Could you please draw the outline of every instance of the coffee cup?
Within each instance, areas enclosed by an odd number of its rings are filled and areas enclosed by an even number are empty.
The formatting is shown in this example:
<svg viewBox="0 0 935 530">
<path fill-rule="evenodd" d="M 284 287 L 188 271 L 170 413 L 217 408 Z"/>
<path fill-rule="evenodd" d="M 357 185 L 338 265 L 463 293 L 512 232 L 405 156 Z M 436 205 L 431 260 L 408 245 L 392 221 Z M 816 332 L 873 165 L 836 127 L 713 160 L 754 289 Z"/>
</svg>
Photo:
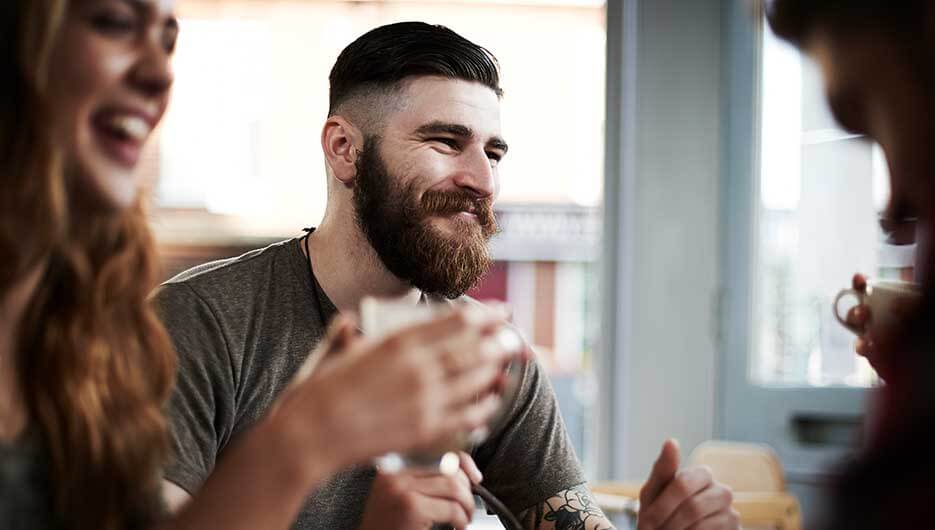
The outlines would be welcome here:
<svg viewBox="0 0 935 530">
<path fill-rule="evenodd" d="M 504 367 L 507 376 L 507 383 L 501 394 L 501 408 L 486 425 L 469 432 L 457 433 L 417 452 L 407 454 L 389 453 L 376 459 L 375 463 L 381 470 L 391 473 L 413 468 L 435 471 L 448 475 L 456 473 L 460 467 L 460 457 L 456 452 L 469 449 L 474 445 L 482 442 L 502 419 L 506 410 L 518 394 L 520 368 L 514 360 Z M 433 304 L 425 303 L 415 304 L 411 302 L 367 297 L 361 302 L 360 311 L 361 332 L 370 337 L 379 338 L 405 327 L 429 321 L 452 310 L 455 306 L 451 304 Z M 519 332 L 505 324 L 496 334 L 497 342 L 507 350 L 521 351 L 525 344 Z"/>
<path fill-rule="evenodd" d="M 841 290 L 837 295 L 833 304 L 834 315 L 843 326 L 856 334 L 861 335 L 869 332 L 873 336 L 882 336 L 883 331 L 891 329 L 896 324 L 905 318 L 908 309 L 916 304 L 922 295 L 919 285 L 911 282 L 892 280 L 877 280 L 868 282 L 864 293 L 851 288 Z M 854 297 L 860 305 L 866 306 L 869 310 L 869 319 L 863 328 L 856 327 L 847 322 L 846 316 L 847 311 L 842 315 L 839 303 L 847 296 Z"/>
</svg>

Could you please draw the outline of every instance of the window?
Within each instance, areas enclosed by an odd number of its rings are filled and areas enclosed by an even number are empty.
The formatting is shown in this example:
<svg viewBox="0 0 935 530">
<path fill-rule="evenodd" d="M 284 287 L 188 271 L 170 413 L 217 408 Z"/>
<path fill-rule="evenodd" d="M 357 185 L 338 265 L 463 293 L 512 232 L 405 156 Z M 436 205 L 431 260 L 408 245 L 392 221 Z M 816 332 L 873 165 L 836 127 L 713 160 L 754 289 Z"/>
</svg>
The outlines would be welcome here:
<svg viewBox="0 0 935 530">
<path fill-rule="evenodd" d="M 755 334 L 752 343 L 751 378 L 761 384 L 820 386 L 832 385 L 869 386 L 876 379 L 868 363 L 854 354 L 854 336 L 837 322 L 830 307 L 838 290 L 849 287 L 851 276 L 857 271 L 873 277 L 892 276 L 906 266 L 903 249 L 886 246 L 877 220 L 888 199 L 888 173 L 881 150 L 863 138 L 840 130 L 827 108 L 819 68 L 791 46 L 779 40 L 764 21 L 762 39 L 759 176 L 755 257 L 753 261 Z"/>
</svg>

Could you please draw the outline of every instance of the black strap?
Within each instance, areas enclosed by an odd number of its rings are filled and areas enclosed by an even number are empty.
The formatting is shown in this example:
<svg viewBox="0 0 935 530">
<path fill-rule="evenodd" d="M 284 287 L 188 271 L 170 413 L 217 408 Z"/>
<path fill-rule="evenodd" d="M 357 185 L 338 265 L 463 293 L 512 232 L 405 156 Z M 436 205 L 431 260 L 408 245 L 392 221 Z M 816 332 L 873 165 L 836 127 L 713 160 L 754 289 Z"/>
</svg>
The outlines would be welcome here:
<svg viewBox="0 0 935 530">
<path fill-rule="evenodd" d="M 307 265 L 306 269 L 313 296 L 313 301 L 316 307 L 321 327 L 323 333 L 336 311 L 331 311 L 327 315 L 322 302 L 322 297 L 326 296 L 314 275 L 309 248 L 309 240 L 314 228 L 307 227 L 302 230 L 307 233 L 302 237 L 305 251 L 305 256 Z"/>
</svg>

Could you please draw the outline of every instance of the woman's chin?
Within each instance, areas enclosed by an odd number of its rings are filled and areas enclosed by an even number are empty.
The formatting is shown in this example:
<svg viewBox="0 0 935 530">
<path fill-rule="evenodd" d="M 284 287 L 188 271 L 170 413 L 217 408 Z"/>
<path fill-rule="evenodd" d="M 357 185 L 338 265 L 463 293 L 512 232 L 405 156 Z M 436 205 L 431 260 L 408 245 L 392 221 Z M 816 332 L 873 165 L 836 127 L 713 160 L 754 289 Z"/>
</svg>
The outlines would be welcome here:
<svg viewBox="0 0 935 530">
<path fill-rule="evenodd" d="M 88 207 L 106 210 L 121 211 L 130 208 L 137 202 L 140 192 L 139 178 L 136 168 L 123 167 L 106 160 L 99 160 L 92 164 L 86 164 L 69 179 L 74 185 L 70 191 L 72 202 Z"/>
</svg>

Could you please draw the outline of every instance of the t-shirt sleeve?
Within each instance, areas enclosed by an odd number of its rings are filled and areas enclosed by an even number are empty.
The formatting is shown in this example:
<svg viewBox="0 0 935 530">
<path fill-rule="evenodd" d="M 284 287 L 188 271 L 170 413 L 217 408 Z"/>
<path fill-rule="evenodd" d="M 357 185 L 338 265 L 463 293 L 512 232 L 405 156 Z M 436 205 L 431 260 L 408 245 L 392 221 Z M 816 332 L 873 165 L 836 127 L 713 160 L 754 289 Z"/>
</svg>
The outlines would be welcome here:
<svg viewBox="0 0 935 530">
<path fill-rule="evenodd" d="M 505 419 L 488 440 L 475 449 L 472 456 L 484 475 L 483 485 L 502 501 L 513 513 L 517 515 L 562 491 L 585 482 L 584 476 L 565 428 L 553 389 L 547 377 L 535 360 L 525 364 L 522 371 L 518 396 L 506 414 Z"/>
<path fill-rule="evenodd" d="M 220 324 L 210 306 L 187 284 L 165 284 L 154 296 L 155 307 L 173 341 L 177 354 L 177 372 L 176 385 L 169 405 L 168 416 L 170 423 L 172 455 L 164 474 L 165 478 L 181 487 L 191 494 L 195 493 L 213 470 L 217 456 L 228 440 L 233 429 L 235 414 L 235 374 L 228 345 Z"/>
</svg>

